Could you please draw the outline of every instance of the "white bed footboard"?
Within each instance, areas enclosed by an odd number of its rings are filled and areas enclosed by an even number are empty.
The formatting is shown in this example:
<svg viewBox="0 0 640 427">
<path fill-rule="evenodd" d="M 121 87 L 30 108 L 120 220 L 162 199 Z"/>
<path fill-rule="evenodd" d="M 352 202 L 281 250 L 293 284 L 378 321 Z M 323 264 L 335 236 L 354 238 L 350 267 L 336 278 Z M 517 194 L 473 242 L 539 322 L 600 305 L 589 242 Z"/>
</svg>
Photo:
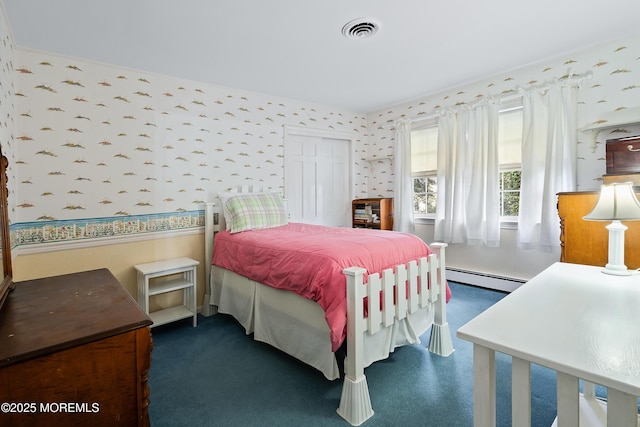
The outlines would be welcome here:
<svg viewBox="0 0 640 427">
<path fill-rule="evenodd" d="M 382 329 L 401 321 L 410 314 L 422 309 L 432 308 L 434 312 L 434 322 L 432 326 L 429 351 L 446 357 L 454 351 L 450 332 L 446 316 L 445 243 L 434 243 L 430 246 L 434 252 L 430 256 L 396 267 L 395 272 L 389 269 L 382 272 L 382 277 L 376 273 L 368 276 L 367 285 L 364 284 L 365 269 L 358 267 L 347 268 L 343 271 L 347 280 L 347 355 L 345 363 L 345 376 L 338 414 L 353 425 L 360 425 L 373 415 L 366 378 L 364 374 L 363 345 L 365 333 L 373 335 Z M 365 300 L 367 301 L 366 316 L 364 311 Z"/>
</svg>

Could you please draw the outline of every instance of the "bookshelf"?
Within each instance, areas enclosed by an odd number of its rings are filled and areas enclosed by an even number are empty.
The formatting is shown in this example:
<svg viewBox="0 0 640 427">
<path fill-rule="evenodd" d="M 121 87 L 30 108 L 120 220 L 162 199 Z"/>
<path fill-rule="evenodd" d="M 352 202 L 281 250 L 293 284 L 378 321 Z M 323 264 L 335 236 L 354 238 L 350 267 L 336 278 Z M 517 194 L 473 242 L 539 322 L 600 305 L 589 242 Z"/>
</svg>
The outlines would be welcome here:
<svg viewBox="0 0 640 427">
<path fill-rule="evenodd" d="M 393 198 L 368 198 L 366 199 L 357 199 L 352 201 L 352 226 L 355 228 L 368 228 L 384 230 L 393 230 Z"/>
</svg>

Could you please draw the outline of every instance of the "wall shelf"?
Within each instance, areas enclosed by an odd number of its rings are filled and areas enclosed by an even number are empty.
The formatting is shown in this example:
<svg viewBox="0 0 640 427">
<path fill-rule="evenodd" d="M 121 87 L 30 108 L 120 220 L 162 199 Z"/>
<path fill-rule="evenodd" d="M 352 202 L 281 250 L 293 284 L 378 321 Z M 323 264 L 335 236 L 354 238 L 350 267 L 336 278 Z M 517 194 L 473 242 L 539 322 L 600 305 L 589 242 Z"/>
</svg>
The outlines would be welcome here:
<svg viewBox="0 0 640 427">
<path fill-rule="evenodd" d="M 368 162 L 372 162 L 388 160 L 390 161 L 393 160 L 394 156 L 392 155 L 389 155 L 385 156 L 365 158 L 364 161 Z"/>
<path fill-rule="evenodd" d="M 593 153 L 595 152 L 597 145 L 597 139 L 600 133 L 606 130 L 627 126 L 635 126 L 640 125 L 640 107 L 636 107 L 612 112 L 603 115 L 601 119 L 596 122 L 584 126 L 578 129 L 579 132 L 592 132 L 592 141 L 590 147 Z"/>
</svg>

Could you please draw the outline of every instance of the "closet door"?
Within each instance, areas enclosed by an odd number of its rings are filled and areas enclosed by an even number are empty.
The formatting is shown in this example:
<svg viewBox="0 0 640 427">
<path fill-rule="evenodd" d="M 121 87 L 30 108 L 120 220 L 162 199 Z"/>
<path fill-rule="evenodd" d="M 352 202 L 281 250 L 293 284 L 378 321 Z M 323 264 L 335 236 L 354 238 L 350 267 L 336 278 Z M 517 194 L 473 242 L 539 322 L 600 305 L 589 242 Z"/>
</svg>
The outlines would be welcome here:
<svg viewBox="0 0 640 427">
<path fill-rule="evenodd" d="M 293 130 L 289 127 L 285 133 L 285 193 L 291 221 L 334 226 L 351 226 L 351 201 L 352 197 L 351 186 L 351 140 L 340 134 L 304 130 Z"/>
</svg>

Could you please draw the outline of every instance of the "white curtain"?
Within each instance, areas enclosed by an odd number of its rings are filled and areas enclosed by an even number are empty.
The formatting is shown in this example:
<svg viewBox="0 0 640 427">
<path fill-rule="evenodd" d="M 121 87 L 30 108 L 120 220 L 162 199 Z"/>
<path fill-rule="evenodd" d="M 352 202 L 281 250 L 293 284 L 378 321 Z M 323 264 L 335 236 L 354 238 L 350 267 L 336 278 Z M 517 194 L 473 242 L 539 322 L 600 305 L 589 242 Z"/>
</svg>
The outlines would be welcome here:
<svg viewBox="0 0 640 427">
<path fill-rule="evenodd" d="M 523 96 L 523 108 L 524 120 L 523 124 L 522 173 L 518 231 L 518 243 L 521 248 L 551 252 L 560 249 L 560 228 L 557 210 L 557 192 L 576 191 L 577 134 L 577 98 L 578 88 L 576 84 L 566 85 L 554 85 L 542 90 L 531 90 Z"/>
<path fill-rule="evenodd" d="M 464 107 L 445 112 L 439 121 L 438 150 L 438 203 L 436 209 L 435 231 L 434 236 L 435 240 L 450 243 L 484 244 L 488 246 L 499 246 L 500 235 L 499 165 L 497 148 L 498 134 L 498 104 L 491 99 L 478 104 L 472 108 Z"/>
<path fill-rule="evenodd" d="M 394 185 L 394 230 L 413 234 L 415 231 L 413 212 L 412 187 L 413 184 L 411 174 L 411 124 L 409 120 L 401 119 L 396 122 L 395 142 L 394 171 L 395 176 Z"/>
</svg>

